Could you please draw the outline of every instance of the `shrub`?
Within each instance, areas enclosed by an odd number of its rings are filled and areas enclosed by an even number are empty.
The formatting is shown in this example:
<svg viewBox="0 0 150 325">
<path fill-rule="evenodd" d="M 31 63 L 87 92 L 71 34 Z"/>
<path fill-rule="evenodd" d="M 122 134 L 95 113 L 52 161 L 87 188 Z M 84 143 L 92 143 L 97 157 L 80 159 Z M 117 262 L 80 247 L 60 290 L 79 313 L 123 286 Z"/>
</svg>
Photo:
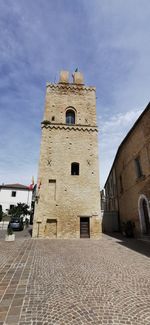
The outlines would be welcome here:
<svg viewBox="0 0 150 325">
<path fill-rule="evenodd" d="M 3 216 L 2 205 L 0 205 L 0 221 L 1 221 Z"/>
<path fill-rule="evenodd" d="M 29 214 L 30 216 L 29 206 L 27 204 L 23 203 L 16 203 L 18 204 L 10 209 L 8 209 L 8 213 L 11 217 L 14 216 L 19 218 L 23 215 L 27 215 Z"/>
<path fill-rule="evenodd" d="M 8 235 L 12 235 L 13 234 L 13 230 L 11 226 L 9 225 L 8 224 L 7 233 Z"/>
</svg>

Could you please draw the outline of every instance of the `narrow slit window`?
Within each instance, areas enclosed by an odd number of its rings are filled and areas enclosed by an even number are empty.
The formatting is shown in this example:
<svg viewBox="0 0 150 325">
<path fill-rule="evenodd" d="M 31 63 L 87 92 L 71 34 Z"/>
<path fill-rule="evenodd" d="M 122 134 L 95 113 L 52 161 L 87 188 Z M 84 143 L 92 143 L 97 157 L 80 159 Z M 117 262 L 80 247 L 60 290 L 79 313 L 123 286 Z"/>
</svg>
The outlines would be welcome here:
<svg viewBox="0 0 150 325">
<path fill-rule="evenodd" d="M 123 193 L 123 185 L 122 176 L 121 174 L 119 178 L 120 182 L 120 193 Z"/>
<path fill-rule="evenodd" d="M 140 159 L 138 156 L 135 160 L 135 166 L 137 178 L 139 178 L 143 175 L 141 165 Z"/>
<path fill-rule="evenodd" d="M 79 163 L 75 162 L 74 161 L 71 165 L 71 175 L 79 175 Z"/>
</svg>

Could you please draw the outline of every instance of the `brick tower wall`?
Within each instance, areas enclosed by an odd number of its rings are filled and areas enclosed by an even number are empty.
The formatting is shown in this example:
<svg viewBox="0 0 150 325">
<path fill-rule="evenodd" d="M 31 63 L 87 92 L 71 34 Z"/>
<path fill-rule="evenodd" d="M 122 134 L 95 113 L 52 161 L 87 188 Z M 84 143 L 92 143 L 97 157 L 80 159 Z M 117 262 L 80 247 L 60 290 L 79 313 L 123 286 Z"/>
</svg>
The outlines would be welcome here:
<svg viewBox="0 0 150 325">
<path fill-rule="evenodd" d="M 60 83 L 58 84 L 48 84 L 47 86 L 45 110 L 42 125 L 42 136 L 40 157 L 38 179 L 39 188 L 37 194 L 37 201 L 35 211 L 33 230 L 33 237 L 66 238 L 80 238 L 80 217 L 90 217 L 90 237 L 98 238 L 101 230 L 100 207 L 98 152 L 98 141 L 96 121 L 95 87 L 86 87 L 82 84 L 76 84 Z M 75 113 L 75 125 L 66 125 L 66 112 L 68 108 L 72 108 Z M 71 162 L 79 162 L 79 175 L 71 175 Z"/>
</svg>

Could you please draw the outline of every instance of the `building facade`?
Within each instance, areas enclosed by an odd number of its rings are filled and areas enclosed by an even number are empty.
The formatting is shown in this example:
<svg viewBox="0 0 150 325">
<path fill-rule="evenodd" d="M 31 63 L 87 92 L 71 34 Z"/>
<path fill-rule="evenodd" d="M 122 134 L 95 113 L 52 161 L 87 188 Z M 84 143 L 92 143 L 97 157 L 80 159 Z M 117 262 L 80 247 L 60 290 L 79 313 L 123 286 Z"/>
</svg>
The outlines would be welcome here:
<svg viewBox="0 0 150 325">
<path fill-rule="evenodd" d="M 60 82 L 57 84 L 47 84 L 44 118 L 42 125 L 42 135 L 38 178 L 33 229 L 33 237 L 60 238 L 75 238 L 86 237 L 99 238 L 101 229 L 99 182 L 98 147 L 98 131 L 96 123 L 96 105 L 95 88 L 85 86 L 83 82 L 83 75 L 79 72 L 75 72 L 73 76 L 73 83 L 69 83 L 69 73 L 63 70 L 60 75 Z"/>
<path fill-rule="evenodd" d="M 31 209 L 32 190 L 27 186 L 20 184 L 4 184 L 0 185 L 0 204 L 4 213 L 7 213 L 7 210 L 13 207 L 19 203 L 23 203 L 27 204 Z"/>
<path fill-rule="evenodd" d="M 150 234 L 150 103 L 137 120 L 119 147 L 112 167 L 105 185 L 106 204 L 105 209 L 109 211 L 115 210 L 119 212 L 120 222 L 120 226 L 124 222 L 133 221 L 135 226 L 134 233 L 138 235 Z"/>
</svg>

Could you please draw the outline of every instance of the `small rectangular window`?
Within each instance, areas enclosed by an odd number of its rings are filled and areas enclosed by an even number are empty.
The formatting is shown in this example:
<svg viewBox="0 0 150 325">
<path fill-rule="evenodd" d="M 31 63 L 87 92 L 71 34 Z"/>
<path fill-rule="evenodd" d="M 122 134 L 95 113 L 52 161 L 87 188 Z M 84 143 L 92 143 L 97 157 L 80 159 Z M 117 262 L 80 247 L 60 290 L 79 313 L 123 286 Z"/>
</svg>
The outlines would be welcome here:
<svg viewBox="0 0 150 325">
<path fill-rule="evenodd" d="M 134 162 L 135 160 L 135 166 L 136 174 L 137 178 L 139 178 L 143 175 L 141 165 L 140 158 L 138 157 L 136 158 L 135 158 Z"/>
<path fill-rule="evenodd" d="M 12 191 L 11 194 L 12 197 L 16 197 L 16 191 Z"/>
<path fill-rule="evenodd" d="M 11 209 L 15 206 L 11 204 L 9 208 Z"/>
<path fill-rule="evenodd" d="M 74 163 L 71 164 L 71 175 L 79 175 L 79 163 L 74 162 Z"/>
</svg>

